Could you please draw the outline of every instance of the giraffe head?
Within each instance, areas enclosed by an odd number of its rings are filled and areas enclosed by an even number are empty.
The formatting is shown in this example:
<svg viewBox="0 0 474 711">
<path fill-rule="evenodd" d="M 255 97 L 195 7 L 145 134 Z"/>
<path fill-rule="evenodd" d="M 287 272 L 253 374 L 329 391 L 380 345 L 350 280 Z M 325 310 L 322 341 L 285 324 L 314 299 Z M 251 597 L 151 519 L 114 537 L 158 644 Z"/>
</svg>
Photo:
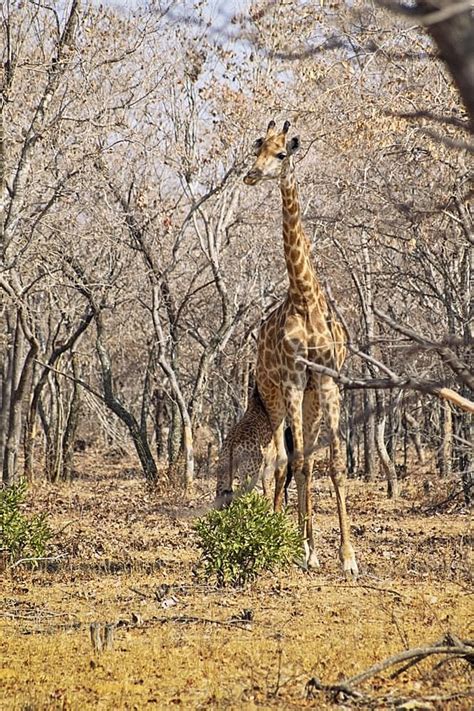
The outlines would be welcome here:
<svg viewBox="0 0 474 711">
<path fill-rule="evenodd" d="M 289 140 L 287 136 L 290 125 L 289 121 L 285 121 L 281 132 L 276 131 L 276 123 L 272 120 L 268 125 L 267 132 L 264 138 L 260 138 L 255 141 L 253 148 L 256 158 L 253 166 L 244 178 L 244 182 L 248 185 L 254 185 L 262 180 L 277 179 L 286 173 L 292 162 L 292 156 L 298 149 L 300 145 L 299 138 L 296 136 Z"/>
</svg>

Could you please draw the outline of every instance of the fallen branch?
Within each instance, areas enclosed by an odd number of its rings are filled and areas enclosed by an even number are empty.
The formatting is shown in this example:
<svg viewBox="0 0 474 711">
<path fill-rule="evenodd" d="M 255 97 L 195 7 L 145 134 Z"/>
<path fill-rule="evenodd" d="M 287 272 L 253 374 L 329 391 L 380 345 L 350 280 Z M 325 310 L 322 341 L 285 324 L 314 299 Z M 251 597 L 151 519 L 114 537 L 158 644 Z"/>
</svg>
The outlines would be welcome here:
<svg viewBox="0 0 474 711">
<path fill-rule="evenodd" d="M 404 595 L 398 591 L 388 588 L 381 587 L 374 585 L 366 584 L 362 584 L 358 581 L 354 584 L 340 583 L 342 584 L 334 584 L 334 582 L 325 583 L 321 582 L 318 582 L 310 586 L 311 588 L 316 589 L 324 587 L 324 586 L 339 589 L 346 588 L 354 590 L 355 589 L 364 589 L 371 590 L 382 593 L 387 594 L 393 595 L 403 600 Z"/>
<path fill-rule="evenodd" d="M 185 615 L 178 615 L 180 616 L 160 617 L 152 617 L 144 623 L 146 625 L 150 625 L 156 623 L 160 623 L 162 624 L 172 622 L 170 623 L 193 624 L 211 624 L 220 626 L 236 628 L 247 631 L 251 631 L 248 623 L 242 624 L 244 622 L 241 618 L 231 619 L 224 621 Z"/>
<path fill-rule="evenodd" d="M 143 620 L 137 615 L 132 615 L 132 620 L 120 619 L 113 623 L 107 623 L 115 629 L 143 629 L 152 627 L 159 624 L 173 623 L 180 624 L 211 624 L 250 632 L 252 629 L 250 623 L 250 619 L 246 621 L 243 617 L 231 618 L 228 620 L 219 620 L 194 616 L 183 615 L 165 616 L 153 616 L 147 619 Z M 46 634 L 67 630 L 75 630 L 91 628 L 90 622 L 74 622 L 47 626 L 26 631 L 22 634 Z M 94 623 L 97 627 L 104 623 Z"/>
<path fill-rule="evenodd" d="M 434 503 L 430 505 L 425 508 L 421 509 L 420 513 L 425 514 L 430 514 L 437 511 L 447 504 L 452 502 L 454 500 L 459 498 L 463 496 L 463 492 L 462 488 L 454 490 L 449 496 L 441 501 Z"/>
<path fill-rule="evenodd" d="M 18 566 L 23 563 L 32 562 L 36 563 L 40 562 L 49 561 L 56 561 L 61 559 L 67 557 L 68 554 L 64 553 L 56 556 L 48 557 L 33 557 L 23 558 L 16 561 L 9 566 L 10 568 L 14 568 Z"/>
<path fill-rule="evenodd" d="M 474 646 L 471 641 L 465 641 L 461 640 L 451 633 L 447 633 L 443 638 L 431 646 L 409 649 L 387 658 L 356 675 L 348 678 L 335 685 L 324 684 L 318 679 L 313 677 L 307 682 L 306 689 L 307 696 L 311 698 L 315 690 L 337 694 L 342 694 L 359 700 L 365 698 L 363 693 L 354 687 L 372 677 L 393 666 L 405 662 L 405 669 L 432 655 L 446 655 L 452 658 L 454 657 L 465 658 L 470 664 L 474 664 Z"/>
</svg>

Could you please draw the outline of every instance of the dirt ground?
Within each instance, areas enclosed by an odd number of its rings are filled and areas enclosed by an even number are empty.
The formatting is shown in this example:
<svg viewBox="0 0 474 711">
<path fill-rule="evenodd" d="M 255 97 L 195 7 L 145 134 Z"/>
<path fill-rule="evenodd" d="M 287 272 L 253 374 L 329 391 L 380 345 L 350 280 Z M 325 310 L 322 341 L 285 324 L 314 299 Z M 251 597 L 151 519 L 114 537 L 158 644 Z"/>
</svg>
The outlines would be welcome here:
<svg viewBox="0 0 474 711">
<path fill-rule="evenodd" d="M 47 709 L 258 709 L 342 708 L 471 709 L 473 702 L 469 663 L 464 659 L 437 654 L 405 669 L 395 665 L 355 687 L 364 695 L 358 699 L 341 693 L 318 690 L 311 678 L 329 686 L 367 669 L 372 665 L 404 650 L 438 643 L 448 632 L 465 641 L 473 638 L 472 564 L 468 514 L 460 497 L 444 502 L 455 484 L 415 471 L 402 482 L 401 496 L 395 503 L 386 500 L 384 483 L 348 482 L 353 537 L 362 574 L 356 583 L 346 582 L 339 572 L 337 554 L 338 531 L 334 497 L 327 479 L 316 480 L 316 507 L 321 569 L 308 574 L 297 568 L 263 576 L 248 589 L 217 589 L 201 579 L 195 569 L 199 557 L 191 524 L 211 506 L 214 482 L 199 481 L 194 499 L 187 502 L 175 491 L 160 493 L 148 490 L 138 473 L 126 461 L 104 464 L 84 453 L 80 476 L 67 486 L 37 485 L 30 496 L 29 510 L 48 511 L 57 536 L 49 560 L 33 571 L 21 565 L 2 573 L 0 623 L 0 708 L 5 711 Z M 100 636 L 109 624 L 109 648 L 99 652 L 91 644 L 91 623 Z"/>
</svg>

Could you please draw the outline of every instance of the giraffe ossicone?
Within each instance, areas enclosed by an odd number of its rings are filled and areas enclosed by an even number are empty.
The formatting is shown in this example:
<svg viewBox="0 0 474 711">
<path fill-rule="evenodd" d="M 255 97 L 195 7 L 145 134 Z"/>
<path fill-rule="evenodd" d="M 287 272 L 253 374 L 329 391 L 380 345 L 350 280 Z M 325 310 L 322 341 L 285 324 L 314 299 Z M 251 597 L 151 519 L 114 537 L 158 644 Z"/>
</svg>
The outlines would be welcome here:
<svg viewBox="0 0 474 711">
<path fill-rule="evenodd" d="M 359 572 L 350 538 L 350 528 L 346 508 L 345 482 L 346 474 L 339 435 L 340 393 L 334 379 L 311 370 L 311 363 L 339 370 L 345 359 L 346 347 L 344 330 L 331 314 L 324 291 L 317 277 L 312 260 L 310 243 L 303 230 L 300 205 L 295 175 L 293 157 L 300 145 L 298 136 L 288 139 L 290 124 L 287 120 L 279 133 L 273 120 L 269 122 L 266 135 L 254 143 L 255 162 L 243 180 L 250 187 L 266 180 L 278 180 L 281 191 L 284 253 L 289 282 L 286 298 L 269 316 L 260 329 L 257 348 L 256 385 L 269 420 L 274 449 L 275 479 L 274 507 L 278 511 L 282 506 L 286 456 L 284 440 L 285 423 L 291 427 L 294 446 L 292 466 L 298 493 L 298 520 L 305 544 L 305 557 L 308 568 L 317 566 L 312 523 L 312 480 L 314 457 L 322 418 L 328 427 L 330 443 L 330 474 L 335 489 L 341 537 L 339 553 L 345 577 L 356 577 Z"/>
</svg>

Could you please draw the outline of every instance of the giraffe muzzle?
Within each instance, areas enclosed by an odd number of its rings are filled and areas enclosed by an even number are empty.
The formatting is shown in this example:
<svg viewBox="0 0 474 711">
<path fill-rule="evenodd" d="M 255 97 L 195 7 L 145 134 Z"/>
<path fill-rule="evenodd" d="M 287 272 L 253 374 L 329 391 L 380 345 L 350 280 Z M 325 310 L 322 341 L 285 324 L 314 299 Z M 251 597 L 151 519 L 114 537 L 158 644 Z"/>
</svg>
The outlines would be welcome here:
<svg viewBox="0 0 474 711">
<path fill-rule="evenodd" d="M 257 170 L 250 170 L 244 178 L 244 183 L 247 185 L 255 185 L 261 178 L 261 171 Z"/>
</svg>

